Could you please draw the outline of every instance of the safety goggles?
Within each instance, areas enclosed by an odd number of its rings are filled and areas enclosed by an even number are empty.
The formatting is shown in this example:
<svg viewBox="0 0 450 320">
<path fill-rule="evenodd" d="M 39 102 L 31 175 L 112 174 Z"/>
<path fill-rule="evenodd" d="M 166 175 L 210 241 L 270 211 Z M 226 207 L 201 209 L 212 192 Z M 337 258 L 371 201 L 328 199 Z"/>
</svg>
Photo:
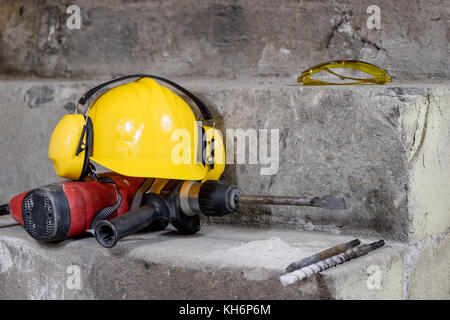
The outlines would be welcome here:
<svg viewBox="0 0 450 320">
<path fill-rule="evenodd" d="M 320 64 L 303 71 L 301 76 L 297 80 L 297 82 L 312 86 L 315 85 L 319 86 L 322 85 L 343 85 L 366 84 L 383 84 L 392 82 L 392 78 L 388 75 L 387 71 L 369 63 L 355 60 L 343 60 L 339 61 L 332 61 Z M 341 80 L 354 80 L 354 82 L 347 82 L 343 83 L 326 81 L 317 79 L 313 79 L 310 77 L 322 71 L 324 71 L 337 77 Z M 362 71 L 374 77 L 372 78 L 362 78 L 349 76 L 338 74 L 336 69 L 340 69 L 342 68 L 347 68 Z"/>
</svg>

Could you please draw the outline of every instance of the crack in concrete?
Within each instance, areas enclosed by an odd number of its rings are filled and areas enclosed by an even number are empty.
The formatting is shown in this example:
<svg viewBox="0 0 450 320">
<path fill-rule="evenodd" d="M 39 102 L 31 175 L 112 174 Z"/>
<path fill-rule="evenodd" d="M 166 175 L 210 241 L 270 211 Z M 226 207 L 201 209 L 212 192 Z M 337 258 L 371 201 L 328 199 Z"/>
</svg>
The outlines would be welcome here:
<svg viewBox="0 0 450 320">
<path fill-rule="evenodd" d="M 339 35 L 340 30 L 339 29 L 346 24 L 349 23 L 350 28 L 352 32 L 348 32 L 348 35 L 353 38 L 362 43 L 363 45 L 372 47 L 379 51 L 380 50 L 387 52 L 388 52 L 388 50 L 379 46 L 375 43 L 366 38 L 361 36 L 356 29 L 354 29 L 350 22 L 351 22 L 350 18 L 348 16 L 344 16 L 340 21 L 333 26 L 331 31 L 326 41 L 325 46 L 328 50 L 330 44 L 332 40 L 335 35 Z"/>
<path fill-rule="evenodd" d="M 450 228 L 447 228 L 443 233 L 436 235 L 432 235 L 416 242 L 411 242 L 408 246 L 408 248 L 404 258 L 404 262 L 405 266 L 404 271 L 403 294 L 403 299 L 408 300 L 409 296 L 410 278 L 416 263 L 415 263 L 417 258 L 423 251 L 422 249 L 428 246 L 434 245 L 438 245 L 446 236 L 450 235 Z"/>
<path fill-rule="evenodd" d="M 339 27 L 343 25 L 343 24 L 348 22 L 349 20 L 350 19 L 346 16 L 345 16 L 337 23 L 333 26 L 332 25 L 332 29 L 326 41 L 325 48 L 329 49 L 329 45 L 331 41 Z"/>
<path fill-rule="evenodd" d="M 431 103 L 431 95 L 429 90 L 427 89 L 425 106 L 426 106 L 424 113 L 424 119 L 422 124 L 419 123 L 419 119 L 421 115 L 420 110 L 417 117 L 415 130 L 414 130 L 412 146 L 410 148 L 410 152 L 412 152 L 411 157 L 410 155 L 409 163 L 413 162 L 421 150 L 423 146 L 425 138 L 427 128 L 428 124 L 428 119 L 429 111 Z"/>
</svg>

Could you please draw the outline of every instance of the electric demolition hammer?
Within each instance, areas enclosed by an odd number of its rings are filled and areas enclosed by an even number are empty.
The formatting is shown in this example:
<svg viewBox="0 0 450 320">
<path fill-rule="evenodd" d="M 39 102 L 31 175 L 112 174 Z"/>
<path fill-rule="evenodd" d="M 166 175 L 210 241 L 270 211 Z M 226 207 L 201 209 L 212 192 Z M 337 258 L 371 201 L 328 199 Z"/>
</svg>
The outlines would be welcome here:
<svg viewBox="0 0 450 320">
<path fill-rule="evenodd" d="M 170 222 L 181 234 L 194 234 L 200 230 L 200 222 L 199 213 L 209 216 L 222 216 L 236 211 L 242 203 L 280 205 L 308 206 L 338 210 L 346 208 L 344 199 L 336 196 L 312 197 L 264 196 L 244 195 L 237 187 L 224 181 L 212 180 L 203 182 L 129 177 L 110 172 L 80 181 L 66 181 L 52 184 L 25 192 L 12 198 L 8 205 L 0 206 L 0 214 L 11 214 L 14 219 L 23 225 L 28 234 L 35 239 L 48 242 L 65 240 L 70 237 L 91 233 L 102 246 L 109 248 L 113 247 L 119 239 L 142 230 L 151 231 L 164 230 Z"/>
</svg>

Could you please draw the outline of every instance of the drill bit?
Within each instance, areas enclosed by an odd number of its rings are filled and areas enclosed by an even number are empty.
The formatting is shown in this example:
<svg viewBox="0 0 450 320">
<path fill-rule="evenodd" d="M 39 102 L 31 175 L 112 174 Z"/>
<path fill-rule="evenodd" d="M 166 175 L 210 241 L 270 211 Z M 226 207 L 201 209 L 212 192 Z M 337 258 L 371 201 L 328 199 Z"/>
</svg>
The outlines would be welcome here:
<svg viewBox="0 0 450 320">
<path fill-rule="evenodd" d="M 303 268 L 312 264 L 331 257 L 342 253 L 349 249 L 359 245 L 361 240 L 355 239 L 346 243 L 342 243 L 327 249 L 320 252 L 298 261 L 293 262 L 286 268 L 286 272 L 292 272 Z"/>
<path fill-rule="evenodd" d="M 346 206 L 344 198 L 336 196 L 329 195 L 320 197 L 303 197 L 281 196 L 267 196 L 245 195 L 240 195 L 238 199 L 239 203 L 259 204 L 278 205 L 310 206 L 315 207 L 331 209 L 340 210 L 346 209 Z"/>
<path fill-rule="evenodd" d="M 385 244 L 384 240 L 379 240 L 379 241 L 349 249 L 343 253 L 331 257 L 290 273 L 280 276 L 281 283 L 285 286 L 292 284 L 296 282 L 312 275 L 331 268 L 338 265 L 355 258 L 365 255 L 371 251 L 383 246 Z"/>
</svg>

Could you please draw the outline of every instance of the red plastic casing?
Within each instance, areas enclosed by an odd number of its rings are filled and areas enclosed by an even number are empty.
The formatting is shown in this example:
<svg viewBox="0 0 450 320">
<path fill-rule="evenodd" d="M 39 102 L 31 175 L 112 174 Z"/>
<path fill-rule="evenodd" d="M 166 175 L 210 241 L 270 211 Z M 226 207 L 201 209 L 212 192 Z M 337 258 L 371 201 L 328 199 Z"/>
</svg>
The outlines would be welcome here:
<svg viewBox="0 0 450 320">
<path fill-rule="evenodd" d="M 63 187 L 70 209 L 70 226 L 67 238 L 68 237 L 84 234 L 90 227 L 92 219 L 99 211 L 108 206 L 115 204 L 117 200 L 116 189 L 116 185 L 109 183 L 103 183 L 92 180 L 88 181 L 69 181 L 59 182 Z M 108 220 L 128 212 L 136 192 L 145 178 L 126 177 L 115 173 L 106 173 L 99 176 L 106 176 L 112 179 L 117 183 L 122 199 L 121 204 L 117 210 L 107 218 Z M 28 192 L 24 192 L 11 199 L 9 204 L 11 216 L 23 226 L 22 211 L 22 203 L 25 196 Z"/>
</svg>

